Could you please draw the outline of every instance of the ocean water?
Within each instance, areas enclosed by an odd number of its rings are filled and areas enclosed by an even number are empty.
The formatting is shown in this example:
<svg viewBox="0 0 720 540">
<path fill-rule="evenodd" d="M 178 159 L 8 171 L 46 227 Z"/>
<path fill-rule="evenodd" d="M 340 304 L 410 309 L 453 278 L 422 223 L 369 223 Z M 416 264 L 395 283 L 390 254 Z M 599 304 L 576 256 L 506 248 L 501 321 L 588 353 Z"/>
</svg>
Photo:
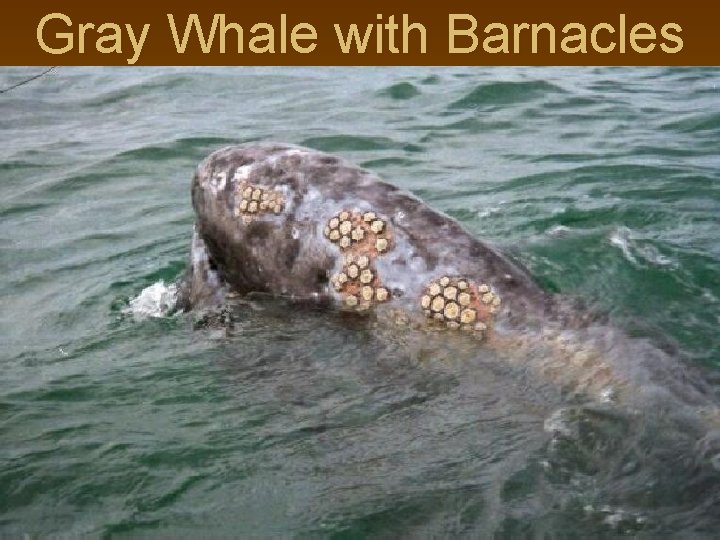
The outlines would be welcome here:
<svg viewBox="0 0 720 540">
<path fill-rule="evenodd" d="M 248 301 L 230 327 L 197 324 L 192 316 L 172 313 L 173 286 L 186 264 L 193 218 L 188 188 L 196 163 L 218 147 L 246 141 L 285 141 L 339 154 L 406 188 L 527 266 L 547 290 L 579 297 L 631 334 L 672 349 L 677 361 L 697 371 L 720 394 L 720 70 L 705 68 L 258 68 L 60 68 L 0 96 L 0 536 L 101 536 L 174 535 L 332 536 L 463 535 L 482 537 L 695 534 L 712 537 L 720 527 L 720 456 L 674 435 L 670 428 L 643 422 L 642 412 L 585 418 L 573 427 L 563 416 L 562 390 L 484 355 L 438 355 L 413 344 L 376 339 L 372 332 L 328 314 L 265 301 Z M 1 68 L 0 90 L 39 72 L 39 68 Z"/>
</svg>

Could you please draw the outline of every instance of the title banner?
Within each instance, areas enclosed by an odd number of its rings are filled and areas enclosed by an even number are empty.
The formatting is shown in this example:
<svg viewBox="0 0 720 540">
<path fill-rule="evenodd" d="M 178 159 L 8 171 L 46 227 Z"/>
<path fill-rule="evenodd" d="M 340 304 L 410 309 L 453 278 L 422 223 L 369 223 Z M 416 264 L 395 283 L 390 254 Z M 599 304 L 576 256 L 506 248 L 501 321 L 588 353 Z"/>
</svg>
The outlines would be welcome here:
<svg viewBox="0 0 720 540">
<path fill-rule="evenodd" d="M 63 2 L 28 2 L 5 8 L 0 35 L 0 64 L 14 65 L 715 65 L 719 60 L 718 7 L 710 2 L 667 3 L 607 0 L 603 2 L 551 1 L 529 3 L 462 1 L 425 3 L 406 1 L 383 2 L 373 1 L 330 3 L 317 1 L 209 2 L 167 1 L 89 3 L 67 0 Z"/>
</svg>

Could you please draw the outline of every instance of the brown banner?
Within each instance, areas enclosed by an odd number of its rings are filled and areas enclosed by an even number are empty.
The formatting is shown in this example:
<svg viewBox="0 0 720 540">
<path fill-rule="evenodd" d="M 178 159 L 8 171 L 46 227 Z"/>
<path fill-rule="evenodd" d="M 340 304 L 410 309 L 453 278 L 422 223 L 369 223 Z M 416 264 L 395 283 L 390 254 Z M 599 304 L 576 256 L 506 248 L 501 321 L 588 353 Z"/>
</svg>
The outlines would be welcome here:
<svg viewBox="0 0 720 540">
<path fill-rule="evenodd" d="M 457 0 L 427 4 L 409 1 L 305 2 L 253 1 L 238 2 L 138 1 L 91 3 L 68 0 L 61 2 L 27 2 L 6 8 L 0 26 L 0 65 L 630 65 L 718 65 L 720 58 L 718 40 L 719 8 L 708 1 L 670 3 L 607 0 L 603 2 L 551 1 L 527 3 Z"/>
</svg>

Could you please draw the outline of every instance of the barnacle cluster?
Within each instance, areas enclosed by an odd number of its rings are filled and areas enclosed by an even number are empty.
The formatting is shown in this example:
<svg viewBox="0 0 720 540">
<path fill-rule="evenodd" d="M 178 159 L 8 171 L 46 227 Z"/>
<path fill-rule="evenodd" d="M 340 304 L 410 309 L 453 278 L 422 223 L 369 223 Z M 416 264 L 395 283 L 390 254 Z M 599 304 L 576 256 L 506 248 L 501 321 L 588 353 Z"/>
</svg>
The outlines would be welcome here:
<svg viewBox="0 0 720 540">
<path fill-rule="evenodd" d="M 478 284 L 462 277 L 441 276 L 441 278 L 431 281 L 426 287 L 420 299 L 420 304 L 425 316 L 449 328 L 471 331 L 483 335 L 487 330 L 492 318 L 501 304 L 501 298 L 486 284 Z"/>
<path fill-rule="evenodd" d="M 343 251 L 363 252 L 375 256 L 380 255 L 388 251 L 391 247 L 392 238 L 386 221 L 377 216 L 375 212 L 368 211 L 364 213 L 346 210 L 342 210 L 328 220 L 324 228 L 324 236 Z"/>
<path fill-rule="evenodd" d="M 343 254 L 343 264 L 341 270 L 331 278 L 332 287 L 341 295 L 343 307 L 359 311 L 365 311 L 374 305 L 388 301 L 391 293 L 383 285 L 375 266 L 375 260 L 391 248 L 392 236 L 388 223 L 374 212 L 360 212 L 343 209 L 334 215 L 327 221 L 323 231 L 325 237 L 339 248 Z"/>
<path fill-rule="evenodd" d="M 284 210 L 284 199 L 279 191 L 265 188 L 245 182 L 240 182 L 237 188 L 237 205 L 235 211 L 236 216 L 242 216 L 245 222 L 251 221 L 255 216 L 266 213 L 279 214 Z"/>
<path fill-rule="evenodd" d="M 344 307 L 362 311 L 369 309 L 374 304 L 385 302 L 391 297 L 388 289 L 382 286 L 378 275 L 372 264 L 371 258 L 367 255 L 355 255 L 351 253 L 345 255 L 343 259 L 343 266 L 340 272 L 332 276 L 331 283 L 335 290 L 342 295 Z"/>
</svg>

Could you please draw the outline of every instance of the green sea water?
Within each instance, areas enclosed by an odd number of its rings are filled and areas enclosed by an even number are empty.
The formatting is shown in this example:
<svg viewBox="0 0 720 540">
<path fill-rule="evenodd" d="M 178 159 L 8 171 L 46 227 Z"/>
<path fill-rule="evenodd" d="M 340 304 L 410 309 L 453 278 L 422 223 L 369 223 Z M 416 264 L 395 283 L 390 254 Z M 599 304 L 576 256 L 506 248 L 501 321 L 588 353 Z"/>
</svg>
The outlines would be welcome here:
<svg viewBox="0 0 720 540">
<path fill-rule="evenodd" d="M 526 265 L 546 289 L 580 297 L 630 333 L 671 348 L 678 361 L 698 370 L 720 394 L 720 72 L 709 68 L 194 68 L 60 68 L 0 96 L 0 536 L 336 536 L 340 537 L 458 535 L 477 537 L 697 534 L 713 537 L 720 528 L 720 474 L 699 473 L 709 459 L 720 472 L 720 454 L 702 454 L 677 444 L 661 430 L 632 431 L 623 419 L 604 420 L 589 433 L 557 442 L 545 427 L 564 397 L 551 385 L 483 358 L 436 362 L 417 348 L 384 342 L 329 313 L 310 312 L 262 301 L 248 303 L 231 328 L 198 326 L 190 316 L 159 312 L 143 319 L 128 309 L 145 288 L 176 282 L 186 264 L 193 218 L 188 189 L 195 165 L 213 149 L 240 142 L 275 140 L 299 144 L 340 155 L 409 190 Z M 33 75 L 39 68 L 1 68 L 0 90 Z"/>
</svg>

